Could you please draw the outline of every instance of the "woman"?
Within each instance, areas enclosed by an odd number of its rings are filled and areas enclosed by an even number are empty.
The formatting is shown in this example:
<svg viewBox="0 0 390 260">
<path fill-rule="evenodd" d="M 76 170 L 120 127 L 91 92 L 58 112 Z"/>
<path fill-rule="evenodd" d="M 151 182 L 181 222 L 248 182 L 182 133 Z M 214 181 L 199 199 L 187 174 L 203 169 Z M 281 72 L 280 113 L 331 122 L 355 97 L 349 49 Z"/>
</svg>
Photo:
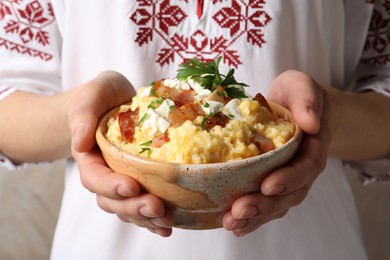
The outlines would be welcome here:
<svg viewBox="0 0 390 260">
<path fill-rule="evenodd" d="M 74 156 L 68 162 L 64 197 L 52 251 L 52 259 L 239 259 L 366 259 L 353 198 L 343 171 L 342 160 L 358 161 L 385 158 L 389 155 L 389 92 L 386 54 L 390 53 L 386 37 L 371 34 L 390 14 L 386 12 L 387 1 L 351 1 L 290 0 L 264 1 L 247 0 L 179 1 L 167 0 L 107 1 L 101 0 L 91 3 L 76 1 L 5 1 L 1 3 L 1 81 L 0 121 L 2 162 L 10 167 L 17 162 L 39 162 Z M 134 89 L 164 77 L 174 77 L 178 65 L 192 57 L 210 61 L 223 55 L 222 68 L 234 67 L 236 78 L 248 84 L 250 93 L 268 93 L 268 98 L 289 108 L 295 120 L 305 133 L 300 150 L 294 160 L 270 174 L 260 185 L 261 193 L 244 196 L 235 201 L 230 211 L 226 212 L 223 221 L 224 229 L 203 231 L 171 230 L 174 220 L 157 197 L 140 192 L 140 188 L 134 179 L 112 172 L 106 165 L 95 145 L 94 134 L 98 119 L 110 109 L 130 99 L 134 94 Z"/>
</svg>

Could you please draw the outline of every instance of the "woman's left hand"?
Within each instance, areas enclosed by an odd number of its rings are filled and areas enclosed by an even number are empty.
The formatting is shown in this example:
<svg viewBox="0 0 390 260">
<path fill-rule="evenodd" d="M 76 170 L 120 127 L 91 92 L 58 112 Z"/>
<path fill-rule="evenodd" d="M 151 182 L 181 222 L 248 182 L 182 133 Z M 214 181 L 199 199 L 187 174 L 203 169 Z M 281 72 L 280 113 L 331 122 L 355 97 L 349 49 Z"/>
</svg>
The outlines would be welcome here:
<svg viewBox="0 0 390 260">
<path fill-rule="evenodd" d="M 290 208 L 299 204 L 305 199 L 312 184 L 325 167 L 330 139 L 330 134 L 328 114 L 329 108 L 326 93 L 322 87 L 306 74 L 296 71 L 286 71 L 275 79 L 270 89 L 268 99 L 287 107 L 291 112 L 294 120 L 304 133 L 300 147 L 294 158 L 287 164 L 269 173 L 267 177 L 260 183 L 260 192 L 242 196 L 235 201 L 229 211 L 224 214 L 223 223 L 225 229 L 230 230 L 237 236 L 243 236 L 255 230 L 269 221 L 285 216 Z"/>
</svg>

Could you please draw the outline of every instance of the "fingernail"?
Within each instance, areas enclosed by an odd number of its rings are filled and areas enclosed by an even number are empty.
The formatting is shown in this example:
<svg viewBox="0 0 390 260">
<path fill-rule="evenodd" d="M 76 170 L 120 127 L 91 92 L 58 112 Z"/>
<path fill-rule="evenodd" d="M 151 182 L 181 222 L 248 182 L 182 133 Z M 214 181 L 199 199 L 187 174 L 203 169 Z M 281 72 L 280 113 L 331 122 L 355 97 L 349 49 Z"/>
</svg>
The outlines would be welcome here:
<svg viewBox="0 0 390 260">
<path fill-rule="evenodd" d="M 127 187 L 123 185 L 121 185 L 117 187 L 117 194 L 123 197 L 130 197 L 134 195 L 132 191 Z"/>
<path fill-rule="evenodd" d="M 282 193 L 285 189 L 285 186 L 283 185 L 275 185 L 277 186 L 273 186 L 268 189 L 264 194 L 265 195 L 271 196 L 274 195 L 278 195 Z"/>
<path fill-rule="evenodd" d="M 80 147 L 82 140 L 84 136 L 84 131 L 85 131 L 84 127 L 80 126 L 78 127 L 77 127 L 72 137 L 72 144 L 74 149 L 78 152 L 80 151 Z"/>
<path fill-rule="evenodd" d="M 257 215 L 258 214 L 258 210 L 257 207 L 256 207 L 252 205 L 253 206 L 249 206 L 243 209 L 240 213 L 238 218 L 241 219 L 246 219 L 251 218 Z"/>
<path fill-rule="evenodd" d="M 231 227 L 231 230 L 234 230 L 243 228 L 247 225 L 248 221 L 247 219 L 241 219 L 243 220 L 238 220 L 234 221 L 234 222 Z"/>
<path fill-rule="evenodd" d="M 169 228 L 170 226 L 163 222 L 161 218 L 153 218 L 149 220 L 151 221 L 151 223 L 156 226 L 158 227 Z"/>
<path fill-rule="evenodd" d="M 165 237 L 166 236 L 164 230 L 157 228 L 156 230 L 155 228 L 155 233 L 163 237 Z"/>
<path fill-rule="evenodd" d="M 237 229 L 239 230 L 234 230 L 233 232 L 235 236 L 240 237 L 241 237 L 245 236 L 248 232 L 246 230 L 242 229 Z"/>
<path fill-rule="evenodd" d="M 146 206 L 142 206 L 144 207 L 141 207 L 139 211 L 142 216 L 151 218 L 156 217 L 158 217 L 157 214 L 156 214 L 152 211 Z"/>
</svg>

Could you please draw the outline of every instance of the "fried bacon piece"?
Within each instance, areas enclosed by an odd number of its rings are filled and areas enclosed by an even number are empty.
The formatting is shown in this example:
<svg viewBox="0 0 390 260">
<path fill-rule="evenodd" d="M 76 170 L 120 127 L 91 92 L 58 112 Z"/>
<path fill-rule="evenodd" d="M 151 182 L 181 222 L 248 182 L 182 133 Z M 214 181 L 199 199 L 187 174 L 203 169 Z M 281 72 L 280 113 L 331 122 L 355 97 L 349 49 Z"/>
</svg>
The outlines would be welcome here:
<svg viewBox="0 0 390 260">
<path fill-rule="evenodd" d="M 261 93 L 257 93 L 255 97 L 254 96 L 254 100 L 255 100 L 259 102 L 261 106 L 265 107 L 272 115 L 273 113 L 273 112 L 266 99 Z"/>
<path fill-rule="evenodd" d="M 253 142 L 257 147 L 259 151 L 259 154 L 262 154 L 270 151 L 275 149 L 275 146 L 272 140 L 264 136 L 259 134 L 255 134 L 253 140 L 252 140 Z"/>
<path fill-rule="evenodd" d="M 152 147 L 155 148 L 159 148 L 163 146 L 164 144 L 169 142 L 170 140 L 167 132 L 165 132 L 165 133 L 159 136 L 158 136 L 154 139 L 153 139 L 152 143 Z"/>
<path fill-rule="evenodd" d="M 118 117 L 118 121 L 121 133 L 123 138 L 128 142 L 132 142 L 134 137 L 135 132 L 135 128 L 138 122 L 139 118 L 139 108 L 137 108 L 134 112 L 130 109 L 124 112 L 119 113 Z"/>
<path fill-rule="evenodd" d="M 182 90 L 180 91 L 178 90 L 164 85 L 162 81 L 157 81 L 152 88 L 151 93 L 153 93 L 152 95 L 158 98 L 168 98 L 172 100 L 178 108 L 189 103 L 193 103 L 196 92 L 193 90 Z"/>
<path fill-rule="evenodd" d="M 226 95 L 225 90 L 222 86 L 217 86 L 215 90 L 209 96 L 205 98 L 205 101 L 207 101 L 207 100 L 220 102 L 226 105 L 231 99 Z"/>
<path fill-rule="evenodd" d="M 204 116 L 205 114 L 200 104 L 196 103 L 188 103 L 178 108 L 176 107 L 171 111 L 169 116 L 170 118 L 171 123 L 176 127 L 178 127 L 182 125 L 186 120 L 190 120 L 193 121 L 196 117 L 200 115 Z"/>
<path fill-rule="evenodd" d="M 209 131 L 214 127 L 217 125 L 224 127 L 226 126 L 226 125 L 229 121 L 229 117 L 222 113 L 223 112 L 219 112 L 207 118 L 206 122 L 204 124 L 204 128 L 208 131 Z"/>
<path fill-rule="evenodd" d="M 182 125 L 187 120 L 184 116 L 180 111 L 179 108 L 176 107 L 170 112 L 169 116 L 170 122 L 176 127 L 178 127 Z"/>
<path fill-rule="evenodd" d="M 153 93 L 154 96 L 158 98 L 168 98 L 173 99 L 171 98 L 175 96 L 175 90 L 172 88 L 164 85 L 162 80 L 158 80 L 160 81 L 156 81 L 152 88 L 151 93 Z"/>
<path fill-rule="evenodd" d="M 197 93 L 193 90 L 183 90 L 183 91 L 171 98 L 174 102 L 177 107 L 181 107 L 189 103 L 193 103 L 194 102 L 194 98 L 196 94 Z"/>
<path fill-rule="evenodd" d="M 179 108 L 179 109 L 184 118 L 193 121 L 197 116 L 202 115 L 202 116 L 206 115 L 200 104 L 196 103 L 188 103 L 180 107 Z"/>
</svg>

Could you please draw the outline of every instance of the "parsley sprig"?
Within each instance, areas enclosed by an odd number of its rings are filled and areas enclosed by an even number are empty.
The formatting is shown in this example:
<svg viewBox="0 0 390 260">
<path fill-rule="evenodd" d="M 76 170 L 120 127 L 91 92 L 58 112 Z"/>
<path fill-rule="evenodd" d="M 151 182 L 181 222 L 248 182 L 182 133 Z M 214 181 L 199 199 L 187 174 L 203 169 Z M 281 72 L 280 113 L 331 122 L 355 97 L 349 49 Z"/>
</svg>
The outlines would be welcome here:
<svg viewBox="0 0 390 260">
<path fill-rule="evenodd" d="M 238 83 L 234 77 L 234 69 L 230 69 L 226 75 L 220 73 L 219 67 L 222 57 L 218 57 L 216 60 L 209 62 L 202 62 L 195 58 L 189 60 L 185 63 L 181 64 L 177 74 L 176 78 L 183 80 L 191 78 L 196 78 L 201 79 L 201 86 L 212 91 L 218 86 L 223 86 L 228 96 L 232 98 L 247 98 L 246 94 L 240 89 L 237 86 L 247 87 L 248 85 L 244 83 Z"/>
</svg>

